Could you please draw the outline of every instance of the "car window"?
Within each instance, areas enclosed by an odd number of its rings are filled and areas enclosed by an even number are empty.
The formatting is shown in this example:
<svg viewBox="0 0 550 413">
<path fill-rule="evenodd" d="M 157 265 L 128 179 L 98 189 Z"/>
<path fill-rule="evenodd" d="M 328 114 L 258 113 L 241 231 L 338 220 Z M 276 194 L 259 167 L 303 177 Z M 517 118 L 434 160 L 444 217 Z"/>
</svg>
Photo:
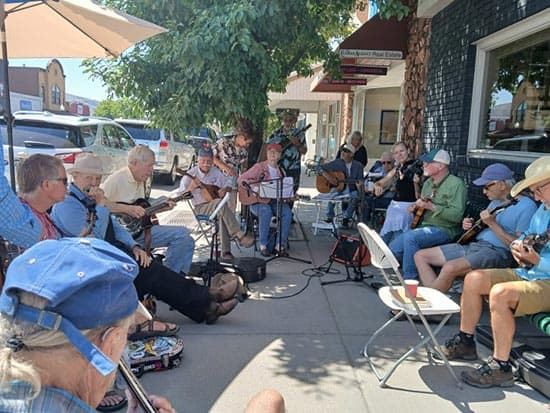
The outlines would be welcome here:
<svg viewBox="0 0 550 413">
<path fill-rule="evenodd" d="M 113 125 L 103 125 L 102 142 L 103 145 L 112 148 L 122 150 L 130 150 L 135 144 L 130 136 L 121 128 L 117 126 Z"/>
<path fill-rule="evenodd" d="M 14 146 L 27 147 L 42 147 L 65 148 L 76 148 L 83 147 L 84 143 L 80 135 L 78 128 L 69 126 L 51 124 L 39 122 L 16 121 L 13 128 L 13 138 Z M 7 129 L 4 119 L 0 123 L 0 132 L 2 136 L 3 144 L 8 144 Z"/>
<path fill-rule="evenodd" d="M 142 125 L 122 124 L 124 127 L 130 134 L 134 139 L 139 140 L 149 140 L 156 141 L 160 140 L 160 129 L 154 128 L 147 128 Z"/>
<path fill-rule="evenodd" d="M 80 134 L 84 142 L 84 146 L 88 146 L 92 145 L 95 141 L 97 136 L 97 129 L 98 129 L 97 125 L 88 125 L 80 127 Z"/>
</svg>

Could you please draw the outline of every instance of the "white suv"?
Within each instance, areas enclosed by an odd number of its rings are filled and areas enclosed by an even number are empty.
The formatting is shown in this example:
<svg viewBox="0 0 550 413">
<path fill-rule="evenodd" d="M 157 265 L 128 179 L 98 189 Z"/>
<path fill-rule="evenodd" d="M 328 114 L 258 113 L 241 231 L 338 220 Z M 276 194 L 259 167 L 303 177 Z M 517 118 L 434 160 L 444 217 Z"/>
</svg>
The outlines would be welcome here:
<svg viewBox="0 0 550 413">
<path fill-rule="evenodd" d="M 176 134 L 163 129 L 151 127 L 150 122 L 146 120 L 128 119 L 118 119 L 114 119 L 127 130 L 133 138 L 137 144 L 147 145 L 155 154 L 155 160 L 154 171 L 156 175 L 160 175 L 165 184 L 172 185 L 175 183 L 177 176 L 177 169 L 188 169 L 195 164 L 195 151 L 193 147 L 185 143 L 183 138 Z"/>
<path fill-rule="evenodd" d="M 111 119 L 68 115 L 60 115 L 47 112 L 19 111 L 14 113 L 15 120 L 13 130 L 14 154 L 16 158 L 24 157 L 37 153 L 49 154 L 62 157 L 65 166 L 72 166 L 77 154 L 81 152 L 92 152 L 100 157 L 104 168 L 107 174 L 126 165 L 128 151 L 134 147 L 135 143 L 127 131 Z M 4 158 L 8 160 L 8 142 L 5 119 L 0 119 L 0 131 L 3 141 Z"/>
</svg>

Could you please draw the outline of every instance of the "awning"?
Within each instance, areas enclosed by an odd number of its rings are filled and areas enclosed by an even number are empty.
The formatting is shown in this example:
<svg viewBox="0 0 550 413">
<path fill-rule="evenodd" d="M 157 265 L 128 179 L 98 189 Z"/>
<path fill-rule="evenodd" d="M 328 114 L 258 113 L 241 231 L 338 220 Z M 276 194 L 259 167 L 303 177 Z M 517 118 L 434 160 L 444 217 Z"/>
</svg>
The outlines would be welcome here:
<svg viewBox="0 0 550 413">
<path fill-rule="evenodd" d="M 341 57 L 346 58 L 391 59 L 389 60 L 404 59 L 407 50 L 408 28 L 408 19 L 404 19 L 399 21 L 394 17 L 382 20 L 377 14 L 354 32 L 341 43 L 338 49 Z"/>
<path fill-rule="evenodd" d="M 332 92 L 345 93 L 350 92 L 354 86 L 365 85 L 369 80 L 375 79 L 379 76 L 384 76 L 392 66 L 391 62 L 404 59 L 407 50 L 408 28 L 408 18 L 399 21 L 395 18 L 384 20 L 377 15 L 366 22 L 341 43 L 338 50 L 342 60 L 342 72 L 343 78 L 339 80 L 331 79 L 325 74 L 319 74 L 312 83 L 310 90 L 314 92 Z"/>
</svg>

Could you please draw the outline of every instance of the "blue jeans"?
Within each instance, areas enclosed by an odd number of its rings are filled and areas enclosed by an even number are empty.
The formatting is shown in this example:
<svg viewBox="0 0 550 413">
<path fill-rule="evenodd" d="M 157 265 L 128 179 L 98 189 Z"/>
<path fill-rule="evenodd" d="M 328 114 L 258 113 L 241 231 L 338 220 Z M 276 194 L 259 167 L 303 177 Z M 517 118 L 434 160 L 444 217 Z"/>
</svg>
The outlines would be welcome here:
<svg viewBox="0 0 550 413">
<path fill-rule="evenodd" d="M 352 217 L 353 213 L 356 209 L 359 202 L 359 197 L 357 191 L 351 191 L 347 188 L 340 192 L 333 190 L 330 191 L 335 195 L 348 195 L 349 199 L 347 202 L 347 208 L 343 212 L 343 216 L 348 219 Z M 335 202 L 329 202 L 327 206 L 326 219 L 333 219 L 335 215 Z"/>
<path fill-rule="evenodd" d="M 397 259 L 402 265 L 404 279 L 418 279 L 418 272 L 414 260 L 414 255 L 418 250 L 435 246 L 451 242 L 449 235 L 443 230 L 438 227 L 430 226 L 428 227 L 422 227 L 407 231 L 403 233 L 391 241 L 389 247 Z"/>
<path fill-rule="evenodd" d="M 271 200 L 268 204 L 257 203 L 250 206 L 252 213 L 258 217 L 259 233 L 259 241 L 261 249 L 268 247 L 271 218 L 277 215 L 277 204 L 276 200 Z M 281 209 L 282 216 L 281 219 L 281 234 L 277 233 L 276 245 L 279 246 L 279 238 L 280 240 L 280 245 L 284 248 L 286 245 L 292 219 L 292 212 L 288 204 L 282 202 Z"/>
<path fill-rule="evenodd" d="M 151 228 L 151 248 L 167 247 L 165 255 L 164 265 L 173 271 L 177 273 L 183 272 L 187 274 L 189 272 L 193 257 L 195 243 L 189 232 L 186 228 L 181 226 L 156 225 Z M 136 240 L 142 247 L 144 244 L 144 234 L 141 234 Z"/>
</svg>

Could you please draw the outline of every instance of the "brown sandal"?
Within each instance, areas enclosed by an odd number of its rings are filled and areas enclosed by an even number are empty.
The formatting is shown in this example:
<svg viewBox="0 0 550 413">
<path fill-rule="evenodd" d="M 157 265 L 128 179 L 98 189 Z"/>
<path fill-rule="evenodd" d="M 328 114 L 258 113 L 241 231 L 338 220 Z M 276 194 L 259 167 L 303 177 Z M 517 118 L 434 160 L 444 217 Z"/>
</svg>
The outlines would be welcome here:
<svg viewBox="0 0 550 413">
<path fill-rule="evenodd" d="M 173 336 L 178 332 L 180 327 L 178 325 L 164 322 L 156 318 L 150 319 L 152 320 L 147 320 L 140 324 L 137 324 L 134 326 L 135 330 L 133 332 L 128 334 L 128 340 L 133 341 L 151 337 L 160 336 Z M 162 327 L 155 329 L 155 323 L 160 323 Z"/>
</svg>

